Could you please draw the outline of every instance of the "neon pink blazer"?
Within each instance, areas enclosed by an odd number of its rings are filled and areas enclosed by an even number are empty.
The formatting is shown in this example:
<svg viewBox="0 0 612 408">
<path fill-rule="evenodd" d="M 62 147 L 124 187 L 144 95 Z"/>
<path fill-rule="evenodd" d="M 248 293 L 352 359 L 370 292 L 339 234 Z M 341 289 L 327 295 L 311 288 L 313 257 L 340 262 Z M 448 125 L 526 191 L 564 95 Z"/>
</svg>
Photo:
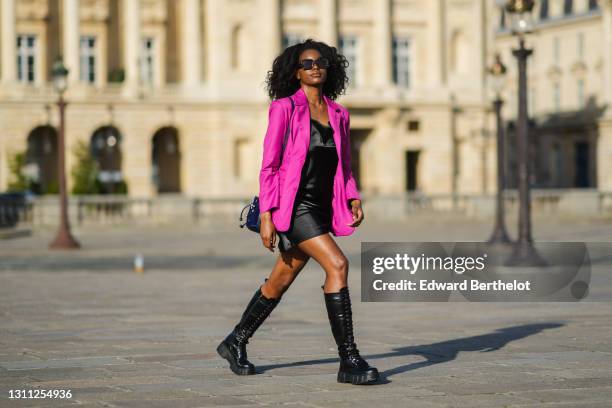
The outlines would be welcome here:
<svg viewBox="0 0 612 408">
<path fill-rule="evenodd" d="M 277 231 L 287 231 L 290 225 L 293 207 L 297 191 L 299 187 L 302 169 L 310 143 L 310 112 L 307 97 L 301 87 L 292 96 L 295 104 L 290 130 L 281 165 L 280 158 L 283 140 L 291 111 L 291 102 L 288 97 L 280 98 L 271 102 L 269 109 L 269 122 L 263 144 L 263 156 L 259 179 L 259 201 L 260 213 L 271 210 L 272 220 Z M 329 118 L 339 159 L 335 175 L 333 187 L 331 232 L 336 236 L 351 235 L 356 228 L 347 225 L 353 223 L 350 200 L 361 199 L 351 170 L 350 143 L 349 133 L 350 125 L 350 117 L 347 109 L 324 95 L 323 97 L 327 105 Z"/>
</svg>

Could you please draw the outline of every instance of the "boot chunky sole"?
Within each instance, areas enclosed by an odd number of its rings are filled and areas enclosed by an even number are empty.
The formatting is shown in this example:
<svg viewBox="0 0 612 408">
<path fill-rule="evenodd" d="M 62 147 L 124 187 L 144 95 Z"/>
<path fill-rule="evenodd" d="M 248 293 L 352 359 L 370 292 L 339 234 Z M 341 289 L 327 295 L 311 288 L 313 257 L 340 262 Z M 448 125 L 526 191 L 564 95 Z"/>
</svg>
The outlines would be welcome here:
<svg viewBox="0 0 612 408">
<path fill-rule="evenodd" d="M 324 297 L 329 320 L 333 336 L 338 347 L 338 351 L 340 356 L 340 365 L 337 377 L 337 381 L 341 383 L 364 384 L 378 381 L 379 375 L 377 368 L 371 366 L 359 355 L 359 351 L 354 341 L 351 300 L 348 287 L 344 286 L 339 292 L 329 293 L 324 293 Z"/>
<path fill-rule="evenodd" d="M 217 346 L 217 353 L 229 362 L 231 371 L 238 375 L 250 375 L 255 374 L 255 366 L 248 361 L 246 347 L 249 338 L 251 337 L 280 301 L 280 298 L 276 299 L 265 297 L 261 291 L 261 285 L 255 292 L 252 297 L 243 313 L 239 323 L 234 328 L 230 334 Z"/>
<path fill-rule="evenodd" d="M 216 349 L 220 356 L 228 361 L 230 365 L 230 369 L 237 375 L 250 375 L 255 374 L 255 367 L 241 367 L 236 364 L 236 361 L 233 356 L 226 344 L 223 341 Z"/>
<path fill-rule="evenodd" d="M 379 378 L 379 374 L 377 368 L 373 368 L 363 373 L 354 374 L 346 372 L 339 371 L 337 377 L 337 382 L 342 383 L 350 383 L 355 385 L 376 382 Z"/>
</svg>

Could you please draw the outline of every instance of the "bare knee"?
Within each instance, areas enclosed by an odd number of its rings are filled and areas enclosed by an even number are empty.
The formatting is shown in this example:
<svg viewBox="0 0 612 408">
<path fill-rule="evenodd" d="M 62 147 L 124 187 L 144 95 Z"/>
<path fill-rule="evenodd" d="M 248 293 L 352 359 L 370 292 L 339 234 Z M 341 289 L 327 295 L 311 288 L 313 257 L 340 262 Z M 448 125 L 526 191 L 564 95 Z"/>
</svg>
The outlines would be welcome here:
<svg viewBox="0 0 612 408">
<path fill-rule="evenodd" d="M 349 267 L 349 260 L 343 255 L 335 256 L 331 261 L 330 271 L 328 271 L 328 275 L 333 279 L 341 280 L 345 280 L 347 276 Z"/>
</svg>

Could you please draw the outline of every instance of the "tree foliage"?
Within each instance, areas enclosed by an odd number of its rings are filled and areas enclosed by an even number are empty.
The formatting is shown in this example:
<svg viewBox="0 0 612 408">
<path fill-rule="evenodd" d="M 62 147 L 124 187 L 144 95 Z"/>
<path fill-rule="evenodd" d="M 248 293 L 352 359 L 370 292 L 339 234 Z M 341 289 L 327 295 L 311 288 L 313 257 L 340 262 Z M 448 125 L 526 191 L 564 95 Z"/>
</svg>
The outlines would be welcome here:
<svg viewBox="0 0 612 408">
<path fill-rule="evenodd" d="M 99 181 L 98 180 L 98 164 L 91 154 L 87 143 L 81 140 L 79 140 L 76 145 L 74 151 L 76 162 L 71 171 L 73 179 L 72 194 L 100 194 L 102 189 Z"/>
<path fill-rule="evenodd" d="M 26 191 L 30 189 L 32 182 L 24 173 L 24 169 L 26 162 L 26 156 L 24 152 L 18 152 L 10 156 L 8 160 L 9 171 L 10 175 L 10 180 L 8 184 L 8 191 Z"/>
</svg>

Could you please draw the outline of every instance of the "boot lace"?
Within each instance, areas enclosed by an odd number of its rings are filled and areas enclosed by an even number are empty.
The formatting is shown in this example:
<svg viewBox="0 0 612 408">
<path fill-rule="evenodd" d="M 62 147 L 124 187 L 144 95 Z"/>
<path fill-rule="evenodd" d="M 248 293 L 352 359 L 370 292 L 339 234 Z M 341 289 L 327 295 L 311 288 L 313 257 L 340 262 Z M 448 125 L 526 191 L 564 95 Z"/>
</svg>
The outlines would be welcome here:
<svg viewBox="0 0 612 408">
<path fill-rule="evenodd" d="M 253 334 L 256 329 L 269 314 L 276 304 L 278 302 L 266 302 L 263 310 L 252 320 L 251 324 L 246 327 L 238 328 L 235 335 L 236 339 L 239 344 L 249 344 L 249 339 Z"/>
<path fill-rule="evenodd" d="M 345 322 L 346 337 L 344 345 L 343 344 L 347 356 L 353 360 L 356 359 L 360 359 L 359 351 L 354 341 L 353 329 L 352 316 L 352 310 L 350 296 L 347 288 L 343 295 L 343 310 L 345 315 L 344 324 Z"/>
</svg>

